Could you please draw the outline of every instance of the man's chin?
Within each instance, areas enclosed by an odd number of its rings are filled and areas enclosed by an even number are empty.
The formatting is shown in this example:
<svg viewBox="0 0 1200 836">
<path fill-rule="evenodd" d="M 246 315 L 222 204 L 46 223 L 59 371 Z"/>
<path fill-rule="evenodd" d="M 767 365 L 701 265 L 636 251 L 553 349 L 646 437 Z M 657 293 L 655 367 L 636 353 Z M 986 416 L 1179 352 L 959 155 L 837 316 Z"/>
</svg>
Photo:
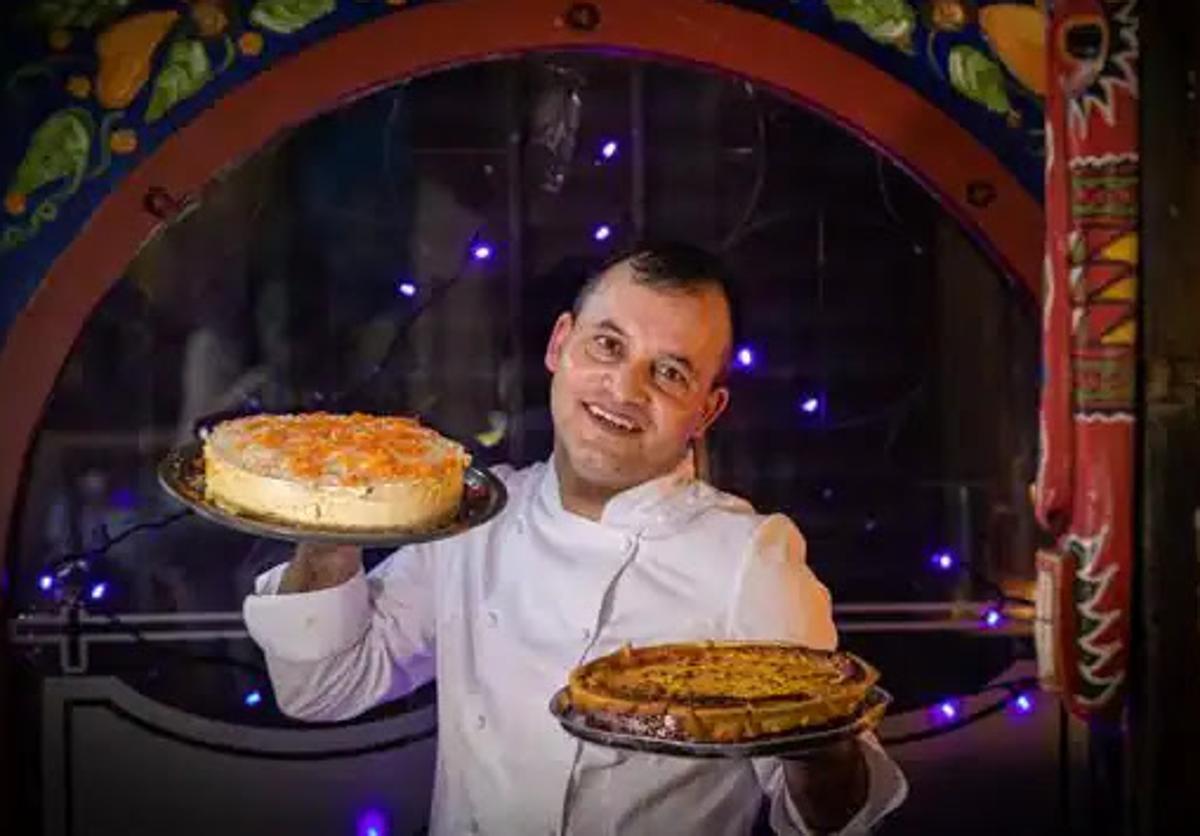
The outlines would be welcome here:
<svg viewBox="0 0 1200 836">
<path fill-rule="evenodd" d="M 641 468 L 634 463 L 591 450 L 572 455 L 566 452 L 564 463 L 580 482 L 605 491 L 615 493 L 636 485 L 647 479 Z"/>
</svg>

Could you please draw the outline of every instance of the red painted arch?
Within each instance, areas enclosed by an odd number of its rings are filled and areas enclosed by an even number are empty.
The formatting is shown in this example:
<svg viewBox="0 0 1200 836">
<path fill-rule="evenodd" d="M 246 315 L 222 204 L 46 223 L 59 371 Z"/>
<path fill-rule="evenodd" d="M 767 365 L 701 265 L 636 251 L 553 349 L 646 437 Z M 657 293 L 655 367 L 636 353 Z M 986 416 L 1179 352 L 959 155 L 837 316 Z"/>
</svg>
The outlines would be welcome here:
<svg viewBox="0 0 1200 836">
<path fill-rule="evenodd" d="M 568 0 L 455 0 L 404 10 L 334 36 L 282 61 L 229 93 L 164 142 L 132 171 L 98 206 L 78 236 L 58 255 L 31 301 L 17 317 L 0 352 L 0 387 L 6 405 L 0 413 L 0 542 L 8 543 L 23 463 L 45 403 L 74 340 L 94 308 L 161 222 L 143 207 L 147 191 L 156 186 L 177 197 L 197 193 L 215 174 L 256 151 L 281 130 L 401 79 L 468 62 L 534 50 L 603 48 L 705 66 L 739 74 L 827 115 L 891 157 L 936 194 L 1008 272 L 1037 296 L 1042 255 L 1043 214 L 1040 206 L 990 152 L 957 123 L 904 84 L 830 42 L 769 18 L 706 0 L 597 0 L 602 19 L 594 30 L 583 33 L 563 24 Z M 969 189 L 980 182 L 990 185 L 990 201 L 968 200 Z"/>
</svg>

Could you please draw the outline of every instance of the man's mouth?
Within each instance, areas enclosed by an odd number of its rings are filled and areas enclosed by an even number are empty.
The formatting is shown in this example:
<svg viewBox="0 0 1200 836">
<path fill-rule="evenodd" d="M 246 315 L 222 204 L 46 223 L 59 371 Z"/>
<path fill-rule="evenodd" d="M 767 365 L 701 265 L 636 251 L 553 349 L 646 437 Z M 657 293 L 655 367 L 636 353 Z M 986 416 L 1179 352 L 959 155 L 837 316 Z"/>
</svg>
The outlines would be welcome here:
<svg viewBox="0 0 1200 836">
<path fill-rule="evenodd" d="M 603 426 L 614 431 L 629 434 L 639 433 L 643 430 L 637 423 L 629 418 L 605 409 L 595 404 L 584 402 L 584 407 L 594 419 Z"/>
</svg>

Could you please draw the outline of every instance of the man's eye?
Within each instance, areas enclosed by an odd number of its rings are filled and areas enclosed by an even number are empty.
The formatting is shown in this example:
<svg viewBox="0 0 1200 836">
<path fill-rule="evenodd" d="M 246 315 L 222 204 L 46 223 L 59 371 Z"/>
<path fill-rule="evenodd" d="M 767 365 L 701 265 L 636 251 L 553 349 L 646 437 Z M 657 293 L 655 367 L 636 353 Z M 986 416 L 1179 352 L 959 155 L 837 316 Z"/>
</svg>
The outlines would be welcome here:
<svg viewBox="0 0 1200 836">
<path fill-rule="evenodd" d="M 679 369 L 670 365 L 660 365 L 658 368 L 658 375 L 664 383 L 673 388 L 681 388 L 686 387 L 689 381 L 687 376 Z"/>
<path fill-rule="evenodd" d="M 615 356 L 619 353 L 620 345 L 616 339 L 607 335 L 597 335 L 593 340 L 593 349 L 598 356 L 607 357 L 611 357 Z"/>
</svg>

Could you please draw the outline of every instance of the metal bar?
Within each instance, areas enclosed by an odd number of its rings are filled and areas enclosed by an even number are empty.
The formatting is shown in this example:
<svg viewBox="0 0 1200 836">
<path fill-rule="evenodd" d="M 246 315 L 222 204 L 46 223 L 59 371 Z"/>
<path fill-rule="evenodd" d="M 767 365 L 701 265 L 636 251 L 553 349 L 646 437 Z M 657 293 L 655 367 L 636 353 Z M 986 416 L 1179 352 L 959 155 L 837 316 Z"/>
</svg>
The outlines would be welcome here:
<svg viewBox="0 0 1200 836">
<path fill-rule="evenodd" d="M 1033 632 L 1031 624 L 1011 624 L 994 628 L 983 628 L 977 620 L 941 620 L 937 621 L 907 622 L 886 621 L 836 622 L 838 633 L 883 633 L 971 632 L 989 636 L 1031 636 Z"/>
<path fill-rule="evenodd" d="M 630 72 L 630 128 L 631 162 L 631 210 L 633 229 L 636 238 L 640 239 L 645 236 L 646 218 L 646 166 L 644 106 L 645 90 L 645 67 L 641 62 L 635 62 Z"/>
<path fill-rule="evenodd" d="M 246 630 L 215 631 L 173 631 L 135 635 L 129 631 L 91 634 L 82 634 L 77 637 L 81 644 L 104 643 L 138 643 L 144 641 L 205 641 L 223 639 L 245 639 L 250 637 Z M 42 634 L 31 636 L 14 636 L 10 639 L 13 644 L 30 646 L 37 645 L 54 645 L 62 642 L 62 635 L 54 634 Z"/>
<path fill-rule="evenodd" d="M 977 619 L 940 619 L 924 621 L 866 620 L 837 620 L 836 625 L 840 633 L 885 633 L 971 632 L 989 636 L 1032 636 L 1032 623 L 1027 621 L 1011 620 L 1004 625 L 993 628 L 983 628 Z M 245 629 L 217 630 L 176 630 L 146 633 L 139 631 L 137 635 L 130 631 L 123 631 L 115 625 L 109 632 L 81 632 L 71 637 L 82 645 L 97 643 L 115 644 L 145 641 L 170 642 L 225 640 L 240 640 L 250 638 Z M 67 631 L 60 633 L 42 633 L 31 635 L 14 634 L 9 640 L 15 645 L 51 645 L 60 643 Z"/>
<path fill-rule="evenodd" d="M 203 612 L 182 614 L 174 613 L 147 613 L 115 614 L 121 622 L 132 624 L 172 624 L 193 622 L 204 623 L 224 621 L 231 621 L 242 622 L 242 615 L 240 611 L 230 611 L 226 612 Z M 87 614 L 80 619 L 83 624 L 93 623 L 112 624 L 112 619 L 107 616 Z"/>
<path fill-rule="evenodd" d="M 949 601 L 945 602 L 869 602 L 842 604 L 836 604 L 832 607 L 835 614 L 863 613 L 934 613 L 966 609 L 984 610 L 995 606 L 995 601 Z M 1032 615 L 1032 608 L 1005 607 L 1005 613 L 1011 615 L 1024 611 Z"/>
<path fill-rule="evenodd" d="M 524 140 L 523 132 L 521 83 L 524 63 L 511 61 L 506 72 L 505 86 L 507 126 L 506 138 L 508 257 L 508 274 L 507 293 L 509 354 L 513 371 L 506 405 L 511 427 L 507 433 L 509 460 L 515 464 L 524 463 L 524 354 L 522 350 L 522 300 L 521 291 L 524 281 L 524 205 L 523 197 L 524 181 L 522 159 Z"/>
<path fill-rule="evenodd" d="M 834 604 L 833 611 L 837 614 L 859 614 L 882 613 L 912 614 L 937 613 L 965 609 L 983 610 L 996 605 L 992 600 L 966 600 L 962 601 L 938 601 L 916 602 L 894 601 L 860 602 Z M 209 623 L 225 621 L 242 623 L 242 613 L 236 610 L 221 612 L 169 613 L 113 613 L 114 617 L 127 624 L 168 624 Z M 16 626 L 56 626 L 65 624 L 65 618 L 58 614 L 35 613 L 18 616 L 10 622 Z M 85 613 L 80 616 L 80 624 L 95 624 L 110 625 L 114 622 L 110 616 Z M 1006 614 L 1015 615 L 1028 611 L 1032 615 L 1031 607 L 1005 607 Z"/>
</svg>

